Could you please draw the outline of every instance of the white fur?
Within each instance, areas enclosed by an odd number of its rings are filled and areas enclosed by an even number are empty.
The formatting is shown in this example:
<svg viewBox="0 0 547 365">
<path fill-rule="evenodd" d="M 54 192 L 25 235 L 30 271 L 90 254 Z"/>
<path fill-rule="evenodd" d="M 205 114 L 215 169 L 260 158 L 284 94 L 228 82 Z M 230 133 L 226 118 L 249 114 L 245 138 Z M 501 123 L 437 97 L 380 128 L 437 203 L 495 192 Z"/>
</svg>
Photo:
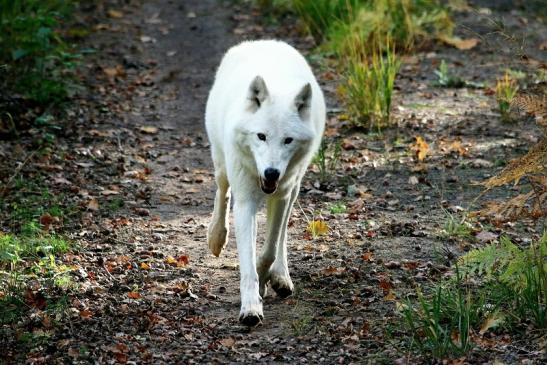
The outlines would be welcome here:
<svg viewBox="0 0 547 365">
<path fill-rule="evenodd" d="M 325 104 L 323 94 L 306 61 L 299 52 L 284 42 L 269 40 L 242 43 L 228 50 L 220 65 L 206 106 L 206 127 L 211 146 L 217 186 L 213 215 L 208 232 L 208 244 L 213 254 L 218 256 L 227 242 L 230 195 L 233 195 L 234 205 L 235 230 L 240 266 L 241 311 L 239 320 L 248 325 L 255 325 L 263 318 L 262 301 L 268 281 L 280 295 L 290 295 L 294 289 L 289 273 L 287 259 L 287 226 L 292 206 L 298 195 L 301 180 L 322 137 L 325 121 Z M 267 209 L 267 235 L 263 252 L 256 263 L 256 212 L 265 200 Z M 281 173 L 276 191 L 267 195 L 260 186 L 266 168 L 275 168 Z M 311 87 L 311 96 L 305 91 L 306 83 Z M 266 135 L 266 141 L 259 140 L 258 133 Z M 287 138 L 293 138 L 292 142 L 286 145 Z"/>
</svg>

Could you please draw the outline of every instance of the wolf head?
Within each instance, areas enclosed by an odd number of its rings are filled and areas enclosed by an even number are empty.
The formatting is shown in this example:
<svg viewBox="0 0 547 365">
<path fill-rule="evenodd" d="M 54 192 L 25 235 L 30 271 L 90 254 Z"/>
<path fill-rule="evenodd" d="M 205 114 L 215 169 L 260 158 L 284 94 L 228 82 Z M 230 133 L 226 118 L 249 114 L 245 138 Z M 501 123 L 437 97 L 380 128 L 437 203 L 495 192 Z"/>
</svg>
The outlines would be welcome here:
<svg viewBox="0 0 547 365">
<path fill-rule="evenodd" d="M 279 183 L 284 177 L 286 172 L 309 152 L 315 134 L 310 120 L 312 93 L 312 89 L 310 83 L 304 83 L 296 90 L 287 90 L 286 94 L 270 94 L 265 82 L 261 76 L 256 76 L 249 86 L 245 108 L 246 117 L 240 127 L 240 146 L 253 157 L 261 189 L 267 194 L 275 192 Z"/>
</svg>

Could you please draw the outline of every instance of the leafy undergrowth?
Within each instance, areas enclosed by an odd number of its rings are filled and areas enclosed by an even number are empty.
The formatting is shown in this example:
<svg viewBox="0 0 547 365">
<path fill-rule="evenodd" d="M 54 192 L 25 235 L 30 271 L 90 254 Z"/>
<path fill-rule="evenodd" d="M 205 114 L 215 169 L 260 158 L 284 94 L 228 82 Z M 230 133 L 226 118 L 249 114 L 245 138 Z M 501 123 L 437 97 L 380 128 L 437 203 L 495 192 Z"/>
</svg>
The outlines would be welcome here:
<svg viewBox="0 0 547 365">
<path fill-rule="evenodd" d="M 70 0 L 1 0 L 0 6 L 0 134 L 16 135 L 19 131 L 34 125 L 39 126 L 51 118 L 76 91 L 77 83 L 74 70 L 81 56 L 67 41 L 66 23 L 71 17 L 77 2 Z"/>
<path fill-rule="evenodd" d="M 480 249 L 475 249 L 460 257 L 449 278 L 431 288 L 421 288 L 417 290 L 417 302 L 410 300 L 398 306 L 405 321 L 409 335 L 413 340 L 411 345 L 427 356 L 438 360 L 465 355 L 474 347 L 489 348 L 502 338 L 519 333 L 528 337 L 530 344 L 544 341 L 547 322 L 547 233 L 542 238 L 525 249 L 518 247 L 506 237 L 502 237 L 499 243 L 492 243 Z"/>
<path fill-rule="evenodd" d="M 5 339 L 11 337 L 15 329 L 38 320 L 44 323 L 45 331 L 20 330 L 15 338 L 15 345 L 24 349 L 28 346 L 34 346 L 35 341 L 44 341 L 50 336 L 49 332 L 65 314 L 69 294 L 74 284 L 69 274 L 76 268 L 64 263 L 64 255 L 74 250 L 74 243 L 61 234 L 63 222 L 68 221 L 73 213 L 63 206 L 63 197 L 51 194 L 45 183 L 39 179 L 27 181 L 19 177 L 13 184 L 10 195 L 3 191 L 4 195 L 0 200 L 0 220 L 4 223 L 2 229 L 8 229 L 6 233 L 0 231 L 0 338 Z"/>
<path fill-rule="evenodd" d="M 2 324 L 0 358 L 9 363 L 82 363 L 108 361 L 119 363 L 404 363 L 494 363 L 539 362 L 542 338 L 534 313 L 541 319 L 545 302 L 522 299 L 536 297 L 533 275 L 516 287 L 504 279 L 513 262 L 526 259 L 539 242 L 536 225 L 528 220 L 501 222 L 470 214 L 482 189 L 479 184 L 510 165 L 509 157 L 522 155 L 539 134 L 524 118 L 501 124 L 495 96 L 495 81 L 506 70 L 467 66 L 486 63 L 493 56 L 479 45 L 464 51 L 433 42 L 415 54 L 399 54 L 402 65 L 394 82 L 390 118 L 397 127 L 373 134 L 355 127 L 336 97 L 340 80 L 337 66 L 330 62 L 334 54 L 308 55 L 328 99 L 329 110 L 325 141 L 304 180 L 299 200 L 289 222 L 290 268 L 296 291 L 293 297 L 282 301 L 270 292 L 264 299 L 264 325 L 249 331 L 238 324 L 239 296 L 238 260 L 232 238 L 221 258 L 212 258 L 205 243 L 213 196 L 213 174 L 202 119 L 200 100 L 204 100 L 224 45 L 237 42 L 236 36 L 286 39 L 304 51 L 313 47 L 314 39 L 302 36 L 302 27 L 290 17 L 271 25 L 257 24 L 246 2 L 226 9 L 213 0 L 188 0 L 181 8 L 177 2 L 156 0 L 147 3 L 110 1 L 89 7 L 83 18 L 96 23 L 89 46 L 101 51 L 86 60 L 86 84 L 91 90 L 66 117 L 76 122 L 73 130 L 50 141 L 35 142 L 36 130 L 0 145 L 0 156 L 9 163 L 0 166 L 2 205 L 0 211 L 3 247 L 2 272 L 9 272 L 12 263 L 25 282 L 3 274 L 12 295 L 3 304 L 7 321 Z M 500 186 L 485 193 L 484 199 L 505 199 L 512 194 L 528 193 L 527 188 Z M 475 258 L 483 262 L 483 254 L 499 258 L 487 265 L 470 265 Z M 406 309 L 417 331 L 404 326 Z M 532 83 L 523 80 L 518 91 L 530 91 Z M 469 266 L 457 259 L 469 251 Z M 259 216 L 259 238 L 263 237 L 263 216 Z M 236 29 L 228 29 L 229 18 L 236 19 Z M 260 1 L 274 6 L 283 0 Z M 202 47 L 213 39 L 216 47 Z M 530 19 L 527 30 L 538 26 Z M 478 22 L 470 13 L 472 26 Z"/>
</svg>

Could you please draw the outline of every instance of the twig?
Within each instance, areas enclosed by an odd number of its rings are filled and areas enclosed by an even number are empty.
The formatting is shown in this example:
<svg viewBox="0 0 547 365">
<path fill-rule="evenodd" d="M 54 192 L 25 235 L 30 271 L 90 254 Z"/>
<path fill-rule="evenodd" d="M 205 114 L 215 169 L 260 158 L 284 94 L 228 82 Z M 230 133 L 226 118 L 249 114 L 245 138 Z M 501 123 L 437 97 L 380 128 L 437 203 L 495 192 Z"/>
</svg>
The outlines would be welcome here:
<svg viewBox="0 0 547 365">
<path fill-rule="evenodd" d="M 1 192 L 0 196 L 4 196 L 13 180 L 15 179 L 22 169 L 31 159 L 37 152 L 39 150 L 34 150 L 36 151 L 31 152 L 23 162 L 16 168 L 14 173 L 8 180 Z"/>
<path fill-rule="evenodd" d="M 107 267 L 103 264 L 102 266 L 106 273 L 113 281 L 118 282 L 120 281 L 118 280 L 108 271 Z"/>
<path fill-rule="evenodd" d="M 310 221 L 307 215 L 301 206 L 299 201 L 297 198 L 296 203 L 297 203 L 299 208 L 303 214 L 308 224 Z"/>
<path fill-rule="evenodd" d="M 118 151 L 122 153 L 123 153 L 123 149 L 121 143 L 120 133 L 117 133 L 116 135 L 117 141 Z"/>
</svg>

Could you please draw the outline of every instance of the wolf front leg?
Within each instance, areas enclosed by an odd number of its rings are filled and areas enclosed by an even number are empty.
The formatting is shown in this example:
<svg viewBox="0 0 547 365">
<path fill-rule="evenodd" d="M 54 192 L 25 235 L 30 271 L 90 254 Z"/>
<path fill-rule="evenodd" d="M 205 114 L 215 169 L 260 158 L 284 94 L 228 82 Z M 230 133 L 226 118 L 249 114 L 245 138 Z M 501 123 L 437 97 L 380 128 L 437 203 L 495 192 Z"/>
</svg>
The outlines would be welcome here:
<svg viewBox="0 0 547 365">
<path fill-rule="evenodd" d="M 253 200 L 237 198 L 236 197 L 234 207 L 235 230 L 240 266 L 240 281 L 241 309 L 239 319 L 242 324 L 249 326 L 255 326 L 259 324 L 263 318 L 262 299 L 259 294 L 259 281 L 256 266 L 256 238 L 257 228 L 256 219 L 257 205 Z"/>
<path fill-rule="evenodd" d="M 271 286 L 278 296 L 285 298 L 293 294 L 294 286 L 289 273 L 287 251 L 287 228 L 292 209 L 298 195 L 300 187 L 300 180 L 293 189 L 290 198 L 283 211 L 283 218 L 279 228 L 279 241 L 276 247 L 275 260 L 272 265 L 269 272 L 269 278 Z"/>
<path fill-rule="evenodd" d="M 264 299 L 267 289 L 267 284 L 270 279 L 270 268 L 276 259 L 276 255 L 280 241 L 282 241 L 284 232 L 283 225 L 286 224 L 285 219 L 288 210 L 290 210 L 290 196 L 279 199 L 269 199 L 267 202 L 267 226 L 266 239 L 263 251 L 258 261 L 257 267 L 257 271 L 259 275 L 260 294 Z"/>
</svg>

